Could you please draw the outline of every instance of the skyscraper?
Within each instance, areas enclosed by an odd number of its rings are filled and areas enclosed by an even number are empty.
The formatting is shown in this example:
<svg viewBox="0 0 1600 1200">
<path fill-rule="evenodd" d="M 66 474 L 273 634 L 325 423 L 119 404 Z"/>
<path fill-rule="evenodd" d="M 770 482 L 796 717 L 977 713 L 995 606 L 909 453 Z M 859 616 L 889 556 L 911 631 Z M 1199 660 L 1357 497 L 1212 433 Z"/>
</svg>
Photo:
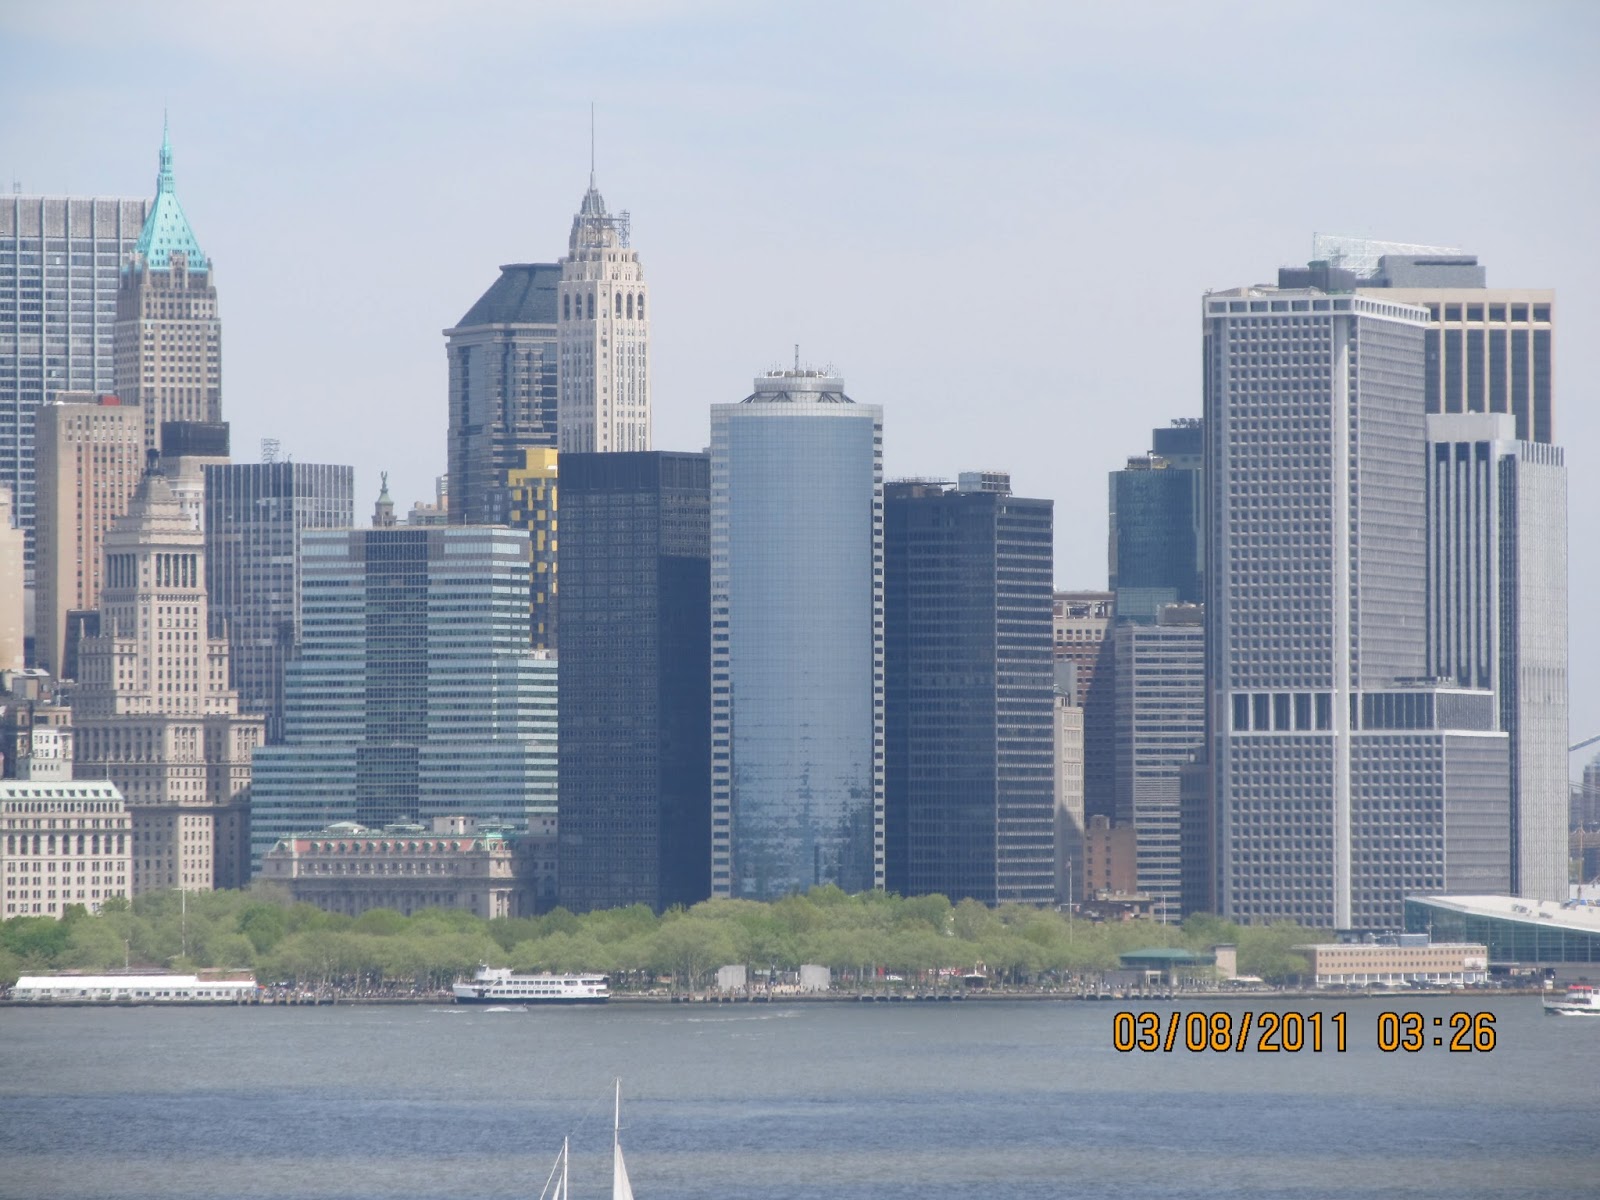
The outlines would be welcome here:
<svg viewBox="0 0 1600 1200">
<path fill-rule="evenodd" d="M 299 539 L 304 530 L 349 528 L 354 525 L 352 467 L 290 462 L 213 464 L 203 468 L 207 583 L 212 615 L 225 626 L 230 650 L 230 685 L 237 691 L 241 710 L 264 717 L 267 744 L 283 741 L 283 677 L 298 640 L 296 600 L 302 569 Z"/>
<path fill-rule="evenodd" d="M 962 475 L 958 487 L 918 481 L 890 483 L 885 490 L 884 595 L 886 772 L 885 783 L 886 887 L 906 895 L 935 893 L 995 903 L 1051 904 L 1056 894 L 1054 707 L 1052 636 L 1052 501 L 1013 496 L 1007 476 Z"/>
<path fill-rule="evenodd" d="M 508 473 L 525 467 L 524 456 L 528 450 L 557 447 L 558 347 L 557 309 L 562 267 L 556 264 L 513 264 L 500 267 L 501 276 L 452 328 L 445 330 L 449 371 L 449 515 L 452 524 L 506 524 Z"/>
<path fill-rule="evenodd" d="M 20 670 L 26 667 L 26 645 L 24 584 L 25 574 L 25 534 L 13 524 L 13 501 L 9 487 L 0 483 L 0 670 Z"/>
<path fill-rule="evenodd" d="M 1198 606 L 1171 604 L 1158 609 L 1155 621 L 1118 620 L 1115 631 L 1116 821 L 1131 824 L 1135 830 L 1138 891 L 1151 897 L 1161 920 L 1176 921 L 1184 915 L 1180 788 L 1183 770 L 1204 747 L 1206 727 L 1203 612 Z"/>
<path fill-rule="evenodd" d="M 1511 890 L 1518 895 L 1559 901 L 1567 897 L 1568 722 L 1566 472 L 1560 447 L 1517 439 L 1513 415 L 1475 413 L 1428 417 L 1428 675 L 1454 680 L 1459 686 L 1490 689 L 1497 697 L 1498 727 L 1511 735 Z"/>
<path fill-rule="evenodd" d="M 1545 289 L 1488 289 L 1486 271 L 1475 256 L 1455 248 L 1421 246 L 1319 234 L 1313 240 L 1313 260 L 1306 268 L 1285 268 L 1279 272 L 1280 287 L 1316 287 L 1326 292 L 1357 291 L 1428 309 L 1429 321 L 1425 336 L 1425 395 L 1428 413 L 1507 413 L 1515 417 L 1517 439 L 1545 443 L 1554 441 L 1553 365 L 1554 293 Z"/>
<path fill-rule="evenodd" d="M 104 582 L 99 599 L 100 633 L 81 643 L 79 685 L 72 698 L 78 777 L 114 781 L 132 813 L 134 893 L 173 887 L 195 890 L 241 887 L 249 880 L 247 852 L 252 752 L 262 739 L 261 718 L 241 715 L 228 681 L 228 643 L 213 634 L 206 591 L 203 535 L 186 516 L 160 473 L 150 470 L 140 482 L 127 513 L 105 534 Z"/>
<path fill-rule="evenodd" d="M 1115 679 L 1114 642 L 1111 635 L 1115 605 L 1115 593 L 1095 591 L 1055 592 L 1053 618 L 1053 644 L 1058 670 L 1058 687 L 1072 704 L 1082 708 L 1084 803 L 1086 814 L 1110 817 L 1115 809 Z"/>
<path fill-rule="evenodd" d="M 116 519 L 124 515 L 142 476 L 145 459 L 143 416 L 139 407 L 123 404 L 117 396 L 82 392 L 61 392 L 36 411 L 37 431 L 33 440 L 36 475 L 34 654 L 36 665 L 60 677 L 65 673 L 65 642 L 68 612 L 97 609 L 102 581 L 104 535 Z"/>
<path fill-rule="evenodd" d="M 139 406 L 144 411 L 146 446 L 159 449 L 165 422 L 221 422 L 221 359 L 217 296 L 212 265 L 201 249 L 176 194 L 170 142 L 164 126 L 156 196 L 130 258 L 122 264 L 116 300 L 115 389 L 124 402 Z"/>
<path fill-rule="evenodd" d="M 1116 595 L 1116 619 L 1153 621 L 1162 605 L 1201 603 L 1202 562 L 1200 517 L 1203 503 L 1201 461 L 1202 432 L 1199 421 L 1187 420 L 1153 431 L 1153 451 L 1129 459 L 1126 468 L 1110 474 L 1109 588 Z"/>
<path fill-rule="evenodd" d="M 799 368 L 756 379 L 753 394 L 740 403 L 711 406 L 712 894 L 765 900 L 829 882 L 851 892 L 884 885 L 884 686 L 882 417 L 879 406 L 857 404 L 845 395 L 841 379 Z"/>
<path fill-rule="evenodd" d="M 709 458 L 704 454 L 643 452 L 561 455 L 561 617 L 559 902 L 573 912 L 643 903 L 656 910 L 695 903 L 710 896 L 710 761 Z"/>
<path fill-rule="evenodd" d="M 628 213 L 609 214 L 591 173 L 590 184 L 572 224 L 568 254 L 561 259 L 559 334 L 559 450 L 566 452 L 631 452 L 651 449 L 649 326 L 646 310 L 648 291 L 636 252 L 630 246 L 631 224 Z"/>
<path fill-rule="evenodd" d="M 28 533 L 28 567 L 34 563 L 34 439 L 36 410 L 60 391 L 111 393 L 115 388 L 115 337 L 119 267 L 135 246 L 150 205 L 145 199 L 98 199 L 12 195 L 0 199 L 0 331 L 0 405 L 0 482 L 12 487 L 18 524 Z"/>
<path fill-rule="evenodd" d="M 531 615 L 533 648 L 556 650 L 558 645 L 558 453 L 553 448 L 523 450 L 521 464 L 510 471 L 508 477 L 509 508 L 505 523 L 529 533 L 531 552 Z"/>
<path fill-rule="evenodd" d="M 1425 310 L 1384 296 L 1329 295 L 1317 289 L 1259 289 L 1211 293 L 1203 300 L 1205 389 L 1209 723 L 1218 829 L 1219 902 L 1225 915 L 1252 923 L 1286 919 L 1336 929 L 1400 928 L 1407 892 L 1495 892 L 1508 884 L 1509 763 L 1506 737 L 1497 731 L 1490 693 L 1423 682 L 1426 669 L 1425 439 Z"/>
<path fill-rule="evenodd" d="M 529 550 L 526 532 L 477 526 L 390 527 L 357 530 L 305 530 L 301 535 L 298 656 L 286 669 L 283 743 L 256 752 L 251 846 L 255 861 L 280 838 L 348 819 L 372 827 L 460 814 L 516 826 L 554 809 L 556 780 L 556 659 L 530 646 L 528 614 Z"/>
</svg>

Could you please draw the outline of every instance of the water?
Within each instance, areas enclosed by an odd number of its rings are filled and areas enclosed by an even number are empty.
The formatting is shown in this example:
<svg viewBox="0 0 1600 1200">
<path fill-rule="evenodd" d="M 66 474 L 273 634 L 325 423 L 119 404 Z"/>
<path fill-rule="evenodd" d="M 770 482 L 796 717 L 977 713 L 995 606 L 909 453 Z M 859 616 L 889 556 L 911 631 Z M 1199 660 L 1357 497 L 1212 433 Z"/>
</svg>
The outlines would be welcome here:
<svg viewBox="0 0 1600 1200">
<path fill-rule="evenodd" d="M 1337 1000 L 1319 1007 L 1349 1011 L 1347 1053 L 1118 1053 L 1112 1049 L 1113 1004 L 994 1002 L 959 1005 L 633 1006 L 506 1013 L 423 1007 L 0 1010 L 0 1197 L 317 1199 L 538 1197 L 563 1134 L 572 1134 L 574 1197 L 609 1197 L 610 1079 L 624 1079 L 624 1145 L 639 1200 L 758 1196 L 941 1200 L 946 1197 L 1329 1198 L 1488 1200 L 1591 1194 L 1600 1162 L 1594 1091 L 1600 1068 L 1600 1020 L 1544 1019 L 1534 998 Z M 1457 1009 L 1495 1011 L 1499 1046 L 1491 1053 L 1381 1053 L 1376 1047 L 1377 1013 L 1403 1007 L 1442 1017 Z"/>
</svg>

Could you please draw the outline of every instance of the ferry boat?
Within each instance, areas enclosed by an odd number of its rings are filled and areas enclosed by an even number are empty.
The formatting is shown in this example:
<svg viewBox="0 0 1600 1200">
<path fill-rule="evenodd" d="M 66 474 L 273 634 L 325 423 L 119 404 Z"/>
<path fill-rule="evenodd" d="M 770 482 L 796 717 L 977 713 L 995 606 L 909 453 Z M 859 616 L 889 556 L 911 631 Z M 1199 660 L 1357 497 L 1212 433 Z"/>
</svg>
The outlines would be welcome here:
<svg viewBox="0 0 1600 1200">
<path fill-rule="evenodd" d="M 1544 1013 L 1548 1016 L 1589 1016 L 1600 1017 L 1600 994 L 1593 986 L 1582 983 L 1570 985 L 1564 998 L 1560 1000 L 1548 1000 L 1544 1002 Z"/>
<path fill-rule="evenodd" d="M 556 1004 L 602 1004 L 609 999 L 607 977 L 602 975 L 515 974 L 511 969 L 481 966 L 471 980 L 459 980 L 453 986 L 454 1001 L 459 1004 L 511 1005 Z"/>
</svg>

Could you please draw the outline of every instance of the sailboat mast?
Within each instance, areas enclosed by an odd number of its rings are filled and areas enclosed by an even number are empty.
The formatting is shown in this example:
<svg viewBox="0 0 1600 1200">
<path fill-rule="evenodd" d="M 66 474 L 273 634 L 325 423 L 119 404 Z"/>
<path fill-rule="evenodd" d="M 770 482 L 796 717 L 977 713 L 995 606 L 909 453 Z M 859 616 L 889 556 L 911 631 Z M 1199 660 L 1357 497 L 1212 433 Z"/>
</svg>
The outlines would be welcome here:
<svg viewBox="0 0 1600 1200">
<path fill-rule="evenodd" d="M 562 1164 L 562 1177 L 561 1196 L 562 1200 L 570 1200 L 568 1181 L 569 1155 L 569 1138 L 564 1137 L 563 1141 Z"/>
<path fill-rule="evenodd" d="M 614 1132 L 614 1151 L 620 1146 L 620 1077 L 615 1082 Z"/>
</svg>

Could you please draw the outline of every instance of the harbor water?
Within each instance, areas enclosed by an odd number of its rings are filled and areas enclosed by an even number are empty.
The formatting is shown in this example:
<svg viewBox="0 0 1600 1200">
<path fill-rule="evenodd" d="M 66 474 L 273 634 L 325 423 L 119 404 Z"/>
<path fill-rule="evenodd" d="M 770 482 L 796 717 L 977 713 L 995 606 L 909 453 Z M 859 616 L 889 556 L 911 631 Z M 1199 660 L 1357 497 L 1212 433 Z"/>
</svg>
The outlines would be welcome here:
<svg viewBox="0 0 1600 1200">
<path fill-rule="evenodd" d="M 564 1136 L 571 1135 L 573 1200 L 608 1197 L 612 1079 L 623 1079 L 622 1140 L 639 1200 L 744 1197 L 874 1200 L 1085 1197 L 1504 1200 L 1589 1194 L 1600 1171 L 1595 1095 L 1600 1065 L 1600 1020 L 1543 1018 L 1535 997 L 1458 997 L 1227 1002 L 1224 1011 L 1346 1011 L 1346 1049 L 1194 1052 L 1114 1050 L 1114 1013 L 1131 1008 L 1170 1014 L 1178 1003 L 991 1002 L 959 1004 L 635 1005 L 501 1012 L 446 1006 L 0 1010 L 0 1196 L 30 1200 L 101 1197 L 146 1200 L 537 1197 Z M 1430 1044 L 1454 1011 L 1494 1013 L 1495 1049 L 1456 1053 Z M 1422 1012 L 1429 1044 L 1414 1053 L 1378 1049 L 1380 1012 Z"/>
</svg>

